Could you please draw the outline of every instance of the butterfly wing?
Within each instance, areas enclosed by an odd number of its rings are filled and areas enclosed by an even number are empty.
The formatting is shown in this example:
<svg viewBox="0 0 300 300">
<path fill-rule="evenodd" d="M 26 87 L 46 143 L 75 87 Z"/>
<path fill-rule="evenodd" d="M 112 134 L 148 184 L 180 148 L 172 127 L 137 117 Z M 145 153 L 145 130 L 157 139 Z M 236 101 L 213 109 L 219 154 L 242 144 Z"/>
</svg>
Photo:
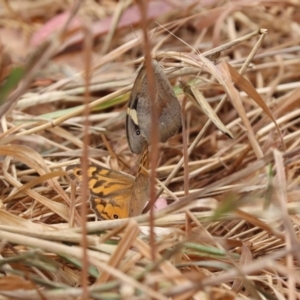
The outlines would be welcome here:
<svg viewBox="0 0 300 300">
<path fill-rule="evenodd" d="M 130 148 L 132 152 L 137 154 L 141 153 L 147 143 L 145 138 L 141 131 L 139 122 L 137 114 L 138 110 L 138 106 L 140 102 L 144 103 L 146 99 L 141 99 L 146 95 L 147 97 L 148 92 L 144 90 L 145 86 L 145 77 L 144 66 L 142 66 L 135 80 L 130 96 L 128 103 L 127 113 L 126 118 L 126 130 L 127 140 Z"/>
<path fill-rule="evenodd" d="M 148 147 L 145 147 L 142 153 L 139 164 L 139 168 L 137 174 L 134 184 L 130 202 L 129 207 L 129 215 L 130 217 L 140 215 L 142 212 L 145 205 L 149 198 L 150 184 L 149 177 L 145 169 L 147 170 L 149 167 L 149 162 Z"/>
<path fill-rule="evenodd" d="M 151 118 L 152 104 L 148 94 L 148 87 L 145 64 L 144 64 L 140 70 L 134 84 L 129 101 L 127 112 L 126 125 L 127 138 L 131 151 L 135 153 L 141 153 L 147 143 L 150 144 L 152 117 Z M 181 108 L 173 90 L 173 89 L 159 63 L 152 59 L 152 66 L 154 71 L 155 91 L 155 106 L 158 112 L 158 132 L 160 141 L 165 142 L 170 137 L 175 134 L 181 125 Z"/>
<path fill-rule="evenodd" d="M 129 214 L 129 205 L 131 198 L 134 183 L 134 179 L 130 176 L 102 167 L 90 165 L 87 169 L 88 185 L 90 196 L 91 207 L 99 219 L 109 219 L 126 218 Z M 70 178 L 78 184 L 81 184 L 84 175 L 80 164 L 68 166 L 66 169 Z"/>
<path fill-rule="evenodd" d="M 107 220 L 123 218 L 128 218 L 129 216 L 129 211 L 128 206 L 130 199 L 127 200 L 123 199 L 119 201 L 114 201 L 116 200 L 111 199 L 108 201 L 90 194 L 89 202 L 90 200 L 90 206 L 91 208 L 95 213 L 98 219 L 103 220 Z M 131 199 L 131 195 L 129 195 L 130 197 Z"/>
<path fill-rule="evenodd" d="M 181 107 L 172 87 L 167 77 L 157 61 L 153 60 L 153 66 L 155 73 L 155 78 L 157 94 L 156 100 L 155 104 L 158 110 L 158 129 L 160 136 L 160 141 L 163 142 L 167 141 L 170 137 L 174 135 L 181 126 L 182 125 L 181 118 Z"/>
</svg>

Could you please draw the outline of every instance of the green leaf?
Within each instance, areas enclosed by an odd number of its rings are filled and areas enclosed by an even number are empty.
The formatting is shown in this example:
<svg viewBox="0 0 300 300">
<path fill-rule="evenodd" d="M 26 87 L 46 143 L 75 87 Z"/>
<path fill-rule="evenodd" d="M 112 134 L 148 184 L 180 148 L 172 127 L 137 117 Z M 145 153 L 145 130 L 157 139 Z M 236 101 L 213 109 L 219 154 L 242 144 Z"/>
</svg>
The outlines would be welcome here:
<svg viewBox="0 0 300 300">
<path fill-rule="evenodd" d="M 2 87 L 0 91 L 0 105 L 2 105 L 5 101 L 10 92 L 16 87 L 22 78 L 24 73 L 24 68 L 19 67 L 15 67 L 11 72 L 6 81 Z"/>
</svg>

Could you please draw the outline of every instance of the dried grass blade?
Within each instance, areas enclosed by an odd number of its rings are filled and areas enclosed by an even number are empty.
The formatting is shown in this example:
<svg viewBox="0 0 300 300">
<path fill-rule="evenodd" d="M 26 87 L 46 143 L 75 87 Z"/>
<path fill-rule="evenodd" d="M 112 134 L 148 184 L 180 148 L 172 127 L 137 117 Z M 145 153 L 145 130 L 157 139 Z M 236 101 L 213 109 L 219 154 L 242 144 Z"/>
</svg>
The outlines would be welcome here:
<svg viewBox="0 0 300 300">
<path fill-rule="evenodd" d="M 282 145 L 285 150 L 285 146 L 280 129 L 276 121 L 276 120 L 268 106 L 265 103 L 261 97 L 256 90 L 249 81 L 244 78 L 240 73 L 229 64 L 225 62 L 230 73 L 231 77 L 233 81 L 238 87 L 238 88 L 242 90 L 259 105 L 274 123 L 281 141 Z"/>
<path fill-rule="evenodd" d="M 218 116 L 206 100 L 202 93 L 187 83 L 183 81 L 180 81 L 180 85 L 185 95 L 192 103 L 203 111 L 207 116 L 215 125 L 219 130 L 232 139 L 233 139 L 233 136 L 229 129 L 226 128 L 226 127 L 219 118 Z"/>
<path fill-rule="evenodd" d="M 11 156 L 25 164 L 35 170 L 38 174 L 43 175 L 51 172 L 44 160 L 40 155 L 40 154 L 30 148 L 23 146 L 18 145 L 17 147 L 13 145 L 4 145 L 0 147 L 0 155 Z M 48 184 L 70 205 L 70 201 L 64 190 L 63 190 L 58 182 L 55 178 L 51 178 L 53 179 L 48 180 Z"/>
<path fill-rule="evenodd" d="M 71 256 L 79 260 L 81 259 L 82 255 L 82 248 L 78 246 L 69 246 L 54 242 L 52 242 L 41 239 L 30 237 L 20 234 L 13 233 L 0 230 L 0 239 L 5 241 L 19 245 L 24 245 L 29 247 L 33 247 L 43 249 L 44 251 L 57 253 L 62 256 L 70 257 Z M 123 282 L 132 286 L 150 296 L 154 299 L 167 300 L 168 298 L 158 292 L 135 280 L 128 275 L 108 265 L 105 262 L 101 261 L 103 255 L 97 251 L 88 250 L 88 255 L 90 259 L 91 264 L 97 267 L 103 271 L 109 272 L 113 276 L 117 278 L 119 282 Z M 96 290 L 98 286 L 94 285 L 90 290 L 91 293 L 94 287 Z M 81 295 L 82 290 L 80 288 L 78 291 L 78 295 Z M 53 299 L 52 296 L 48 299 Z M 48 293 L 51 295 L 51 291 Z"/>
<path fill-rule="evenodd" d="M 299 242 L 294 230 L 293 225 L 289 217 L 287 207 L 287 187 L 286 174 L 284 165 L 283 156 L 278 150 L 273 150 L 274 154 L 275 164 L 277 172 L 278 182 L 277 188 L 278 190 L 279 204 L 282 214 L 282 220 L 286 230 L 284 236 L 286 240 L 286 249 L 290 251 L 291 249 L 299 247 Z M 290 255 L 287 259 L 289 268 L 293 267 L 293 260 Z M 296 255 L 298 260 L 300 260 L 300 255 L 299 251 L 295 251 L 295 255 Z M 292 289 L 293 290 L 294 286 Z"/>
<path fill-rule="evenodd" d="M 229 89 L 232 103 L 242 120 L 244 124 L 247 129 L 247 133 L 249 140 L 250 143 L 258 159 L 263 157 L 263 153 L 261 149 L 257 140 L 256 139 L 254 134 L 249 120 L 247 116 L 244 108 L 239 94 L 232 84 L 231 79 L 230 72 L 226 64 L 223 60 L 218 66 L 220 70 L 222 70 L 223 77 L 227 87 Z"/>
<path fill-rule="evenodd" d="M 162 273 L 167 276 L 174 276 L 173 280 L 175 284 L 179 285 L 184 284 L 190 285 L 191 281 L 184 277 L 176 267 L 168 260 L 163 258 L 158 252 L 159 251 L 155 251 L 155 256 L 156 262 L 153 264 L 157 264 Z M 140 239 L 136 239 L 135 243 L 135 247 L 148 259 L 152 259 L 150 246 Z M 190 291 L 185 293 L 185 297 L 181 299 L 187 299 L 192 295 Z M 147 272 L 147 270 L 144 271 Z"/>
<path fill-rule="evenodd" d="M 117 268 L 127 252 L 132 246 L 140 231 L 138 226 L 136 222 L 133 220 L 129 220 L 127 225 L 122 236 L 122 238 L 113 254 L 112 254 L 108 263 L 111 267 Z M 96 282 L 97 284 L 106 282 L 110 279 L 110 274 L 104 271 L 101 275 L 97 280 Z"/>
<path fill-rule="evenodd" d="M 256 226 L 277 237 L 283 241 L 284 241 L 284 235 L 279 232 L 274 228 L 273 228 L 267 224 L 256 217 L 246 212 L 239 209 L 235 211 L 237 212 L 236 213 L 241 219 L 245 220 L 251 224 L 255 225 Z"/>
<path fill-rule="evenodd" d="M 81 1 L 77 1 L 72 7 L 69 17 L 66 21 L 60 32 L 50 38 L 52 39 L 47 40 L 34 50 L 34 51 L 24 67 L 24 70 L 22 78 L 23 79 L 15 90 L 7 97 L 6 101 L 0 108 L 0 117 L 4 116 L 11 108 L 22 94 L 23 94 L 30 83 L 33 79 L 36 73 L 36 71 L 43 67 L 49 60 L 59 49 L 63 40 L 65 40 L 65 36 L 67 28 L 70 24 L 71 21 L 77 12 L 81 4 Z"/>
<path fill-rule="evenodd" d="M 26 232 L 34 232 L 41 231 L 39 232 L 47 231 L 49 232 L 55 230 L 50 226 L 46 225 L 42 223 L 34 223 L 30 221 L 12 214 L 7 211 L 0 209 L 0 224 L 6 226 L 10 226 L 9 230 L 13 230 L 14 226 L 17 230 L 27 229 L 25 230 L 27 231 L 22 234 L 26 236 Z M 1 228 L 2 232 L 3 228 Z"/>
<path fill-rule="evenodd" d="M 68 207 L 60 203 L 50 200 L 31 189 L 26 189 L 28 190 L 23 191 L 29 196 L 41 203 L 57 214 L 63 218 L 63 219 L 68 220 L 69 216 Z M 22 187 L 22 184 L 18 181 L 10 174 L 7 171 L 9 163 L 9 157 L 7 157 L 4 162 L 2 170 L 3 170 L 3 174 L 7 181 L 12 185 L 18 189 Z M 2 154 L 14 156 L 14 154 L 16 154 L 15 156 L 19 157 L 22 162 L 22 158 L 26 161 L 32 159 L 33 162 L 33 157 L 25 157 L 25 160 L 22 154 L 24 153 L 21 153 L 21 155 L 15 151 L 11 149 L 5 149 L 6 151 L 3 150 L 4 146 L 3 146 L 1 147 L 0 148 L 0 154 Z M 31 164 L 31 162 L 28 163 Z M 25 148 L 27 147 L 22 147 Z"/>
<path fill-rule="evenodd" d="M 11 194 L 6 198 L 3 201 L 3 203 L 6 203 L 18 194 L 21 193 L 26 193 L 26 190 L 31 188 L 37 185 L 42 183 L 47 180 L 57 177 L 63 176 L 66 175 L 66 172 L 61 170 L 62 171 L 56 171 L 39 176 L 41 177 L 35 178 L 18 188 Z"/>
</svg>

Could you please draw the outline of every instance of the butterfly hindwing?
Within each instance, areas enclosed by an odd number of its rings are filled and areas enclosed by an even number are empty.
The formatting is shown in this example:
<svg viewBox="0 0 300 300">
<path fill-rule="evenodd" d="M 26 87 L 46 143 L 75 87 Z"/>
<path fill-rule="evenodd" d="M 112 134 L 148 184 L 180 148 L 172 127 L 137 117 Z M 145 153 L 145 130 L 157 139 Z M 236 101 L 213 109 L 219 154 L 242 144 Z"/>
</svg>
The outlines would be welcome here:
<svg viewBox="0 0 300 300">
<path fill-rule="evenodd" d="M 122 199 L 118 201 L 114 201 L 112 198 L 109 202 L 98 197 L 91 195 L 89 200 L 91 209 L 93 210 L 98 218 L 98 219 L 105 220 L 124 218 L 130 217 L 129 216 L 129 208 L 128 210 L 129 202 L 131 200 Z"/>
<path fill-rule="evenodd" d="M 129 205 L 135 180 L 130 176 L 102 167 L 90 165 L 87 169 L 88 185 L 90 193 L 90 197 L 91 207 L 99 219 L 112 219 L 129 217 Z M 70 178 L 78 184 L 81 184 L 84 176 L 82 170 L 81 164 L 68 166 L 66 170 Z"/>
</svg>

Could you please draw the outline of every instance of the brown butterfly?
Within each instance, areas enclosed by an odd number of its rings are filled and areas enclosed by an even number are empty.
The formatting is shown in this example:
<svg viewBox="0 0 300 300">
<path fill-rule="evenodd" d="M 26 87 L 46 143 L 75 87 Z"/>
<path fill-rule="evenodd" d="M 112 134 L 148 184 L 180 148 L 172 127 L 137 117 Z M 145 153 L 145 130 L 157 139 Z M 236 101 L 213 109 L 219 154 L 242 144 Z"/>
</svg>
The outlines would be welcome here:
<svg viewBox="0 0 300 300">
<path fill-rule="evenodd" d="M 139 215 L 141 214 L 149 195 L 149 179 L 148 175 L 145 171 L 149 166 L 149 162 L 148 147 L 145 147 L 140 158 L 139 167 L 136 178 L 107 168 L 91 165 L 87 169 L 88 185 L 90 193 L 90 199 L 91 208 L 95 213 L 99 219 L 104 220 L 123 218 L 126 218 Z M 78 184 L 82 182 L 84 175 L 80 164 L 67 166 L 66 170 L 70 178 Z"/>
<path fill-rule="evenodd" d="M 170 137 L 174 135 L 181 126 L 181 107 L 170 83 L 169 82 L 167 77 L 157 61 L 152 60 L 152 65 L 154 73 L 155 91 L 155 103 L 151 103 L 148 93 L 148 86 L 145 63 L 144 64 L 139 71 L 134 83 L 128 104 L 126 122 L 126 131 L 128 143 L 130 148 L 133 153 L 141 153 L 145 146 L 150 144 L 152 118 L 151 113 L 152 109 L 152 105 L 154 105 L 158 112 L 158 127 L 159 141 L 164 142 Z"/>
</svg>

